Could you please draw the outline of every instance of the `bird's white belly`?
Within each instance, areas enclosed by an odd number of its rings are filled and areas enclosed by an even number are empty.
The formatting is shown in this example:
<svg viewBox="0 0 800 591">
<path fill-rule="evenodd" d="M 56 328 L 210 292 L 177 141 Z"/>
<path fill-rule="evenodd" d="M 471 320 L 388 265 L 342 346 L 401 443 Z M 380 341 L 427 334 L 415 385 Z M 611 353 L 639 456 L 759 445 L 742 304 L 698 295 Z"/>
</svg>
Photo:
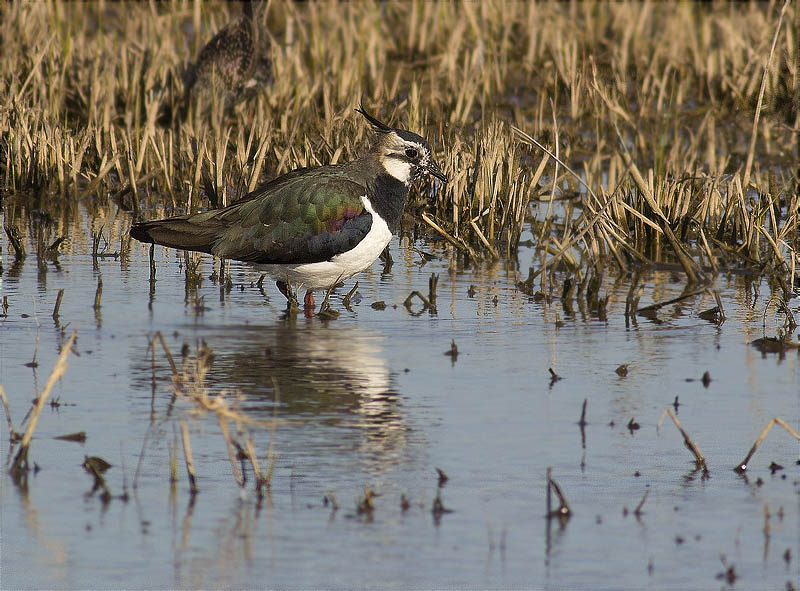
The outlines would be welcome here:
<svg viewBox="0 0 800 591">
<path fill-rule="evenodd" d="M 372 224 L 369 232 L 353 249 L 337 255 L 326 261 L 311 263 L 289 264 L 277 264 L 255 265 L 256 268 L 269 274 L 276 279 L 290 282 L 295 286 L 300 286 L 312 290 L 331 287 L 338 281 L 346 279 L 368 268 L 380 255 L 392 238 L 392 233 L 385 222 L 373 209 L 368 199 L 362 195 L 362 200 L 367 211 L 372 214 Z"/>
</svg>

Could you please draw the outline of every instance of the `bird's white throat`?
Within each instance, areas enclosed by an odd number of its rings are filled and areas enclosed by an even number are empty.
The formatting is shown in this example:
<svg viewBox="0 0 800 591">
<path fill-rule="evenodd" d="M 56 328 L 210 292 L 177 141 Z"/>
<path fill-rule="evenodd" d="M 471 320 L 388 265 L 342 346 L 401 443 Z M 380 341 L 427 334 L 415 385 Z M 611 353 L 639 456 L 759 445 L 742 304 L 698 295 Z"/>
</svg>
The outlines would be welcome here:
<svg viewBox="0 0 800 591">
<path fill-rule="evenodd" d="M 387 157 L 382 159 L 382 164 L 388 175 L 407 185 L 409 183 L 411 176 L 411 163 L 392 157 Z"/>
</svg>

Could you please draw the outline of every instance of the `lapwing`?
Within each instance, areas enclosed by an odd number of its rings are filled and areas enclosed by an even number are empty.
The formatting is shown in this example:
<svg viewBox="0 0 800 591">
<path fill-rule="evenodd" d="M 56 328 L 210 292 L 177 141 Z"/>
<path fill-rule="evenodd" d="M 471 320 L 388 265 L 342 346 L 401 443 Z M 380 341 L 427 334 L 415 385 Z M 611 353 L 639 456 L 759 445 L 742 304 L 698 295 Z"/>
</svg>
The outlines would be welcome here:
<svg viewBox="0 0 800 591">
<path fill-rule="evenodd" d="M 254 96 L 273 82 L 270 39 L 265 31 L 261 29 L 257 13 L 263 8 L 261 3 L 255 11 L 251 1 L 242 2 L 243 16 L 224 27 L 201 49 L 195 62 L 188 67 L 184 77 L 184 93 L 178 112 L 179 119 L 183 121 L 193 100 L 201 110 L 209 107 L 215 93 L 223 103 L 225 112 L 229 112 L 240 103 Z"/>
<path fill-rule="evenodd" d="M 265 184 L 227 207 L 195 214 L 133 224 L 130 236 L 140 241 L 174 248 L 208 253 L 222 258 L 243 261 L 272 276 L 281 292 L 292 302 L 291 285 L 307 289 L 304 301 L 307 310 L 314 307 L 313 290 L 328 288 L 368 268 L 382 252 L 398 229 L 411 183 L 430 174 L 446 184 L 447 178 L 433 158 L 430 145 L 424 138 L 410 131 L 390 127 L 366 112 L 363 107 L 355 110 L 365 117 L 378 134 L 367 153 L 348 163 L 295 169 Z"/>
</svg>

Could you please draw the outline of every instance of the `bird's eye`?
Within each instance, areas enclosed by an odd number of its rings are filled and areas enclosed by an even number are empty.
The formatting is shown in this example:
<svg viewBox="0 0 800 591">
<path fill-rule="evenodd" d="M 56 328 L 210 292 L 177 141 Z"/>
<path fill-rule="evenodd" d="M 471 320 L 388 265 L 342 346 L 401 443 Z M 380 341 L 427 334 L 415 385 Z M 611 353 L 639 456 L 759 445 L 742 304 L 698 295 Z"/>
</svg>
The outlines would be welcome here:
<svg viewBox="0 0 800 591">
<path fill-rule="evenodd" d="M 405 151 L 405 155 L 409 158 L 413 158 L 411 159 L 417 158 L 418 155 L 418 151 L 414 148 L 408 148 Z"/>
</svg>

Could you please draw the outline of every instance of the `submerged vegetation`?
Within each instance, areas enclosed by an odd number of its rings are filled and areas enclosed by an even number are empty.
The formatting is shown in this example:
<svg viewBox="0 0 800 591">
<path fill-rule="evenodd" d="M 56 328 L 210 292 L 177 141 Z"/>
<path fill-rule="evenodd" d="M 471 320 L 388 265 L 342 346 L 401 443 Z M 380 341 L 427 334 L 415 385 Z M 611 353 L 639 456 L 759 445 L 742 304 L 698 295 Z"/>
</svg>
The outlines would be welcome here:
<svg viewBox="0 0 800 591">
<path fill-rule="evenodd" d="M 672 4 L 394 3 L 268 3 L 255 17 L 271 38 L 273 84 L 231 112 L 221 97 L 211 112 L 191 109 L 185 122 L 162 128 L 163 110 L 181 99 L 185 69 L 207 39 L 243 12 L 238 4 L 5 3 L 2 9 L 4 59 L 0 63 L 0 183 L 9 233 L 37 224 L 30 212 L 46 211 L 52 220 L 62 220 L 78 201 L 95 208 L 113 201 L 136 216 L 194 211 L 227 203 L 263 182 L 292 168 L 353 159 L 365 144 L 369 129 L 352 112 L 361 100 L 389 123 L 420 132 L 430 140 L 451 182 L 439 192 L 426 188 L 413 195 L 403 228 L 440 234 L 471 259 L 513 253 L 522 241 L 543 253 L 531 279 L 549 266 L 581 275 L 609 260 L 627 270 L 637 264 L 678 263 L 693 284 L 724 268 L 770 274 L 785 300 L 797 283 L 798 216 L 798 16 L 779 4 L 715 5 Z M 66 232 L 57 225 L 51 229 L 29 228 L 44 249 Z M 544 146 L 560 163 L 532 143 Z"/>
</svg>

